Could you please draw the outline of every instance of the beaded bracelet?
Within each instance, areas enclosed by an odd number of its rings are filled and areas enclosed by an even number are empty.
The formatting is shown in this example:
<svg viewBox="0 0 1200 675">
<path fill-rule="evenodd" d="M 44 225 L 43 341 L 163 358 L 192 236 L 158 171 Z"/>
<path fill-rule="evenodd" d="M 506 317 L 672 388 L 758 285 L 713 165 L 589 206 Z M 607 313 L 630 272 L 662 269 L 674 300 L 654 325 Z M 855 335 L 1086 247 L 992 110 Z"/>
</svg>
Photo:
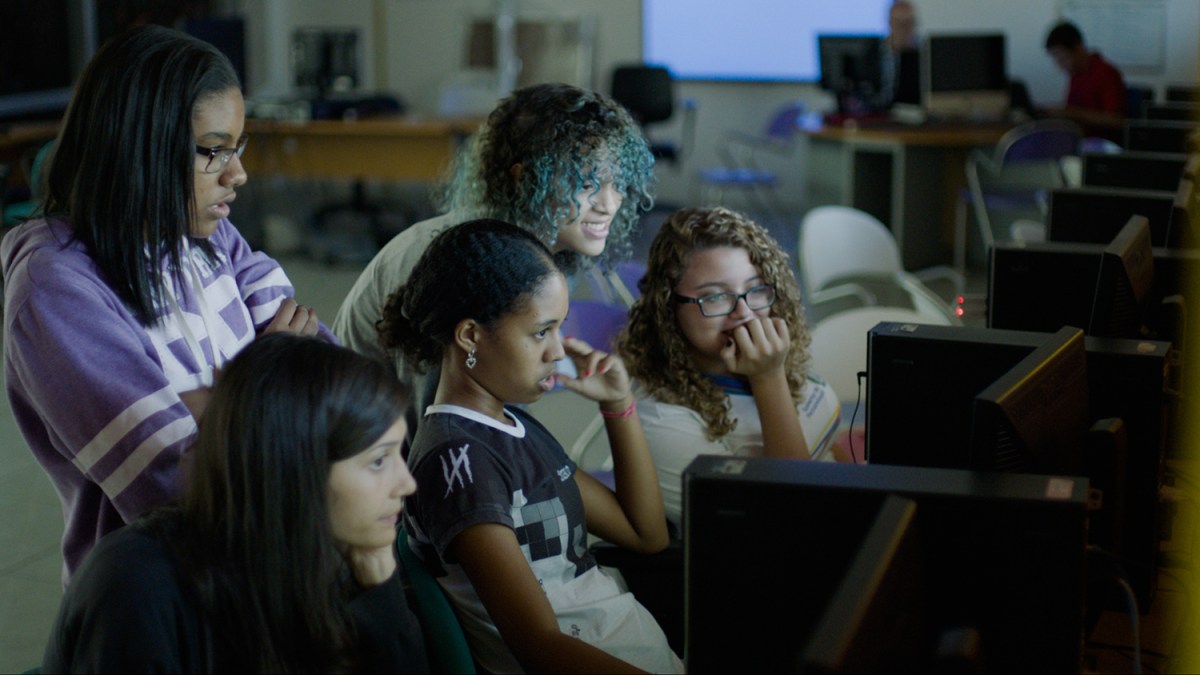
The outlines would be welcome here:
<svg viewBox="0 0 1200 675">
<path fill-rule="evenodd" d="M 625 410 L 618 412 L 611 412 L 601 409 L 600 414 L 605 418 L 611 419 L 618 418 L 626 418 L 633 414 L 636 409 L 636 399 L 632 399 L 630 404 Z"/>
</svg>

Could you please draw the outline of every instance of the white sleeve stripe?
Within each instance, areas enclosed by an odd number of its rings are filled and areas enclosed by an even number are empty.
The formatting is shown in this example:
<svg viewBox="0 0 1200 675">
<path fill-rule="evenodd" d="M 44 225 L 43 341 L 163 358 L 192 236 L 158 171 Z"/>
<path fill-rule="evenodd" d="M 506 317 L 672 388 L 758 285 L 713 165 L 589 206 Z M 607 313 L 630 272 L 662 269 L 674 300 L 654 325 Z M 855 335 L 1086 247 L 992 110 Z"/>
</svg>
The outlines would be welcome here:
<svg viewBox="0 0 1200 675">
<path fill-rule="evenodd" d="M 106 456 L 113 446 L 126 436 L 130 431 L 150 416 L 168 408 L 178 402 L 178 398 L 171 386 L 167 385 L 161 389 L 150 394 L 136 401 L 114 418 L 76 454 L 73 463 L 85 474 L 98 462 Z"/>
<path fill-rule="evenodd" d="M 291 288 L 291 283 L 281 268 L 276 267 L 261 278 L 252 283 L 241 286 L 241 292 L 243 297 L 247 297 L 258 291 L 271 288 Z"/>
<path fill-rule="evenodd" d="M 134 451 L 111 475 L 100 484 L 102 491 L 112 499 L 116 499 L 119 494 L 129 486 L 164 449 L 194 433 L 198 429 L 193 417 L 189 416 L 176 420 L 160 430 L 137 447 Z"/>
</svg>

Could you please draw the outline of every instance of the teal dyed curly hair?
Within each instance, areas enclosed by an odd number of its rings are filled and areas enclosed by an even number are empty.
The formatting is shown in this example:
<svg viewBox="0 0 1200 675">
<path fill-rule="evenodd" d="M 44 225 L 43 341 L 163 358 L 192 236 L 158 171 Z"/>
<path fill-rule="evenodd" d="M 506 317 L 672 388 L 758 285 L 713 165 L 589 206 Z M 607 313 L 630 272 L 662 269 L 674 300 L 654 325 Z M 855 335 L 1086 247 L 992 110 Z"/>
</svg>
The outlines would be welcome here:
<svg viewBox="0 0 1200 675">
<path fill-rule="evenodd" d="M 502 101 L 459 155 L 442 198 L 442 209 L 460 212 L 466 218 L 492 218 L 511 222 L 531 232 L 540 240 L 553 248 L 560 227 L 575 218 L 575 195 L 589 185 L 599 185 L 599 178 L 611 178 L 615 189 L 623 196 L 622 205 L 612 220 L 602 261 L 607 262 L 630 257 L 632 232 L 640 216 L 653 206 L 654 160 L 641 129 L 622 106 L 600 94 L 564 84 L 542 84 L 519 89 Z M 516 164 L 521 166 L 519 174 L 513 175 Z"/>
</svg>

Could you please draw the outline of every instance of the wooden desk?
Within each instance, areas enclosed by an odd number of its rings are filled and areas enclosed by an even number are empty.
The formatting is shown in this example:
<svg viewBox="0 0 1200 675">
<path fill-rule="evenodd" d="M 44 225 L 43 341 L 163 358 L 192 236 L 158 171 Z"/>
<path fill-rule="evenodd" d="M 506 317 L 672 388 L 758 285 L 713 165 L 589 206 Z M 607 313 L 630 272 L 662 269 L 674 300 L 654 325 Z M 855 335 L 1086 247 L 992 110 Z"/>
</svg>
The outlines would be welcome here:
<svg viewBox="0 0 1200 675">
<path fill-rule="evenodd" d="M 842 204 L 868 212 L 889 226 L 897 241 L 905 269 L 913 270 L 950 262 L 953 239 L 954 212 L 959 190 L 965 186 L 965 160 L 971 149 L 994 146 L 1010 125 L 931 125 L 911 126 L 894 123 L 873 122 L 862 126 L 823 127 L 809 132 L 808 205 Z"/>
<path fill-rule="evenodd" d="M 249 174 L 282 174 L 299 178 L 333 178 L 431 181 L 439 178 L 450 164 L 459 143 L 478 128 L 479 120 L 435 120 L 421 121 L 403 118 L 372 118 L 355 121 L 325 120 L 298 122 L 248 119 L 245 126 L 251 141 L 242 160 Z"/>
</svg>

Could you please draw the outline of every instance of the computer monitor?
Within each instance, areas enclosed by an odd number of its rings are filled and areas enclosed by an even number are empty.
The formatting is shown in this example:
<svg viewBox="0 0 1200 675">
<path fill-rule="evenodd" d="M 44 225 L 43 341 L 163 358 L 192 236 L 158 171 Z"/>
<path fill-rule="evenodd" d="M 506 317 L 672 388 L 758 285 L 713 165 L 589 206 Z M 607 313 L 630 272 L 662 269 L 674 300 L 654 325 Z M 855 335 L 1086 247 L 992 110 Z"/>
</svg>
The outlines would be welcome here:
<svg viewBox="0 0 1200 675">
<path fill-rule="evenodd" d="M 1053 334 L 1031 353 L 1002 375 L 974 398 L 972 416 L 969 466 L 975 470 L 1073 475 L 1086 475 L 1084 440 L 1092 421 L 1089 409 L 1089 396 L 1084 335 L 1078 328 L 1064 327 Z"/>
<path fill-rule="evenodd" d="M 1169 102 L 1167 103 L 1147 103 L 1144 108 L 1144 117 L 1149 120 L 1179 121 L 1184 122 L 1193 122 L 1200 118 L 1200 105 L 1190 102 Z"/>
<path fill-rule="evenodd" d="M 1175 121 L 1153 120 L 1127 120 L 1125 124 L 1124 145 L 1125 150 L 1175 153 L 1195 151 L 1195 144 L 1196 128 L 1195 123 Z"/>
<path fill-rule="evenodd" d="M 936 636 L 928 612 L 921 563 L 916 500 L 892 494 L 886 497 L 828 605 L 808 639 L 800 660 L 798 672 L 811 673 L 927 672 L 933 669 Z"/>
<path fill-rule="evenodd" d="M 1148 221 L 1143 217 L 1134 215 L 1102 253 L 1088 334 L 1101 337 L 1140 338 L 1145 334 L 1144 326 L 1148 302 L 1154 281 L 1153 258 Z"/>
<path fill-rule="evenodd" d="M 1142 190 L 1085 187 L 1059 189 L 1051 191 L 1046 235 L 1047 241 L 1109 244 L 1132 216 L 1139 215 L 1147 218 L 1150 226 L 1152 246 L 1163 247 L 1168 245 L 1168 231 L 1175 209 L 1176 191 Z"/>
<path fill-rule="evenodd" d="M 1000 121 L 1007 116 L 1010 106 L 1010 91 L 1007 77 L 1005 37 L 1002 33 L 975 35 L 929 35 L 921 51 L 923 98 L 927 113 L 933 117 L 979 120 Z"/>
<path fill-rule="evenodd" d="M 821 89 L 835 94 L 839 113 L 845 115 L 864 115 L 886 107 L 887 102 L 883 100 L 882 73 L 883 36 L 870 34 L 848 35 L 821 34 L 817 38 Z"/>
<path fill-rule="evenodd" d="M 956 326 L 939 326 L 883 322 L 868 332 L 866 432 L 868 460 L 875 465 L 964 468 L 970 466 L 969 448 L 975 397 L 1047 340 L 1048 333 Z M 1129 437 L 1125 500 L 1127 515 L 1120 518 L 1124 548 L 1120 555 L 1142 607 L 1149 607 L 1156 571 L 1159 501 L 1163 458 L 1171 428 L 1168 383 L 1174 378 L 1170 342 L 1086 337 L 1089 409 L 1094 420 L 1117 417 L 1124 421 Z M 1097 464 L 1087 474 L 1111 485 L 1116 480 L 1101 473 L 1106 467 Z M 1096 531 L 1098 541 L 1118 539 L 1114 533 Z"/>
<path fill-rule="evenodd" d="M 923 585 L 920 606 L 928 615 L 931 636 L 969 625 L 979 631 L 982 672 L 1078 671 L 1081 653 L 1087 480 L 1072 478 L 889 466 L 807 463 L 773 459 L 699 456 L 684 473 L 684 539 L 686 602 L 686 656 L 689 672 L 741 672 L 748 662 L 761 672 L 793 672 L 856 561 L 888 498 L 893 495 L 917 502 L 917 561 Z M 932 640 L 918 638 L 916 652 L 931 651 Z M 887 637 L 875 636 L 882 649 Z"/>
<path fill-rule="evenodd" d="M 1169 191 L 1175 191 L 1189 166 L 1189 156 L 1182 153 L 1130 152 L 1116 153 L 1084 153 L 1083 158 L 1083 185 L 1089 187 L 1103 187 Z"/>
</svg>

